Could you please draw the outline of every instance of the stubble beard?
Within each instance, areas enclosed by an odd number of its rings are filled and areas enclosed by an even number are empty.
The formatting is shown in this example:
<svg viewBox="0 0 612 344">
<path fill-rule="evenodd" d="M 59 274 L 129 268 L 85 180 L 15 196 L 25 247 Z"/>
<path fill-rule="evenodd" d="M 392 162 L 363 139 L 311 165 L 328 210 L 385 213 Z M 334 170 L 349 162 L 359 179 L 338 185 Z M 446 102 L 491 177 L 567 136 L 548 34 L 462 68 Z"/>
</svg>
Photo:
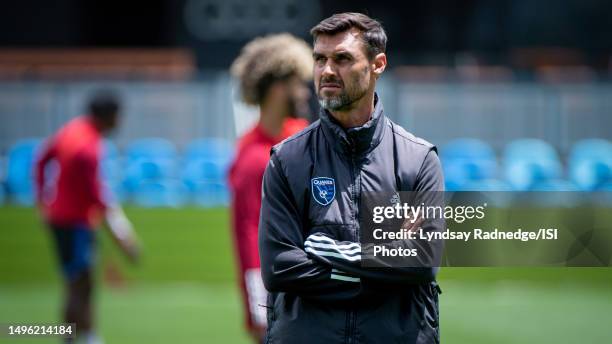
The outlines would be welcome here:
<svg viewBox="0 0 612 344">
<path fill-rule="evenodd" d="M 355 103 L 366 95 L 368 87 L 361 87 L 361 81 L 358 76 L 352 83 L 356 87 L 350 89 L 343 87 L 339 95 L 324 97 L 319 90 L 317 93 L 319 104 L 322 108 L 331 111 L 347 111 L 353 108 Z M 366 67 L 365 72 L 367 76 L 368 69 Z"/>
<path fill-rule="evenodd" d="M 345 110 L 349 110 L 354 101 L 349 97 L 347 93 L 343 91 L 342 93 L 336 96 L 325 98 L 319 97 L 319 103 L 321 107 L 329 111 L 336 111 Z"/>
</svg>

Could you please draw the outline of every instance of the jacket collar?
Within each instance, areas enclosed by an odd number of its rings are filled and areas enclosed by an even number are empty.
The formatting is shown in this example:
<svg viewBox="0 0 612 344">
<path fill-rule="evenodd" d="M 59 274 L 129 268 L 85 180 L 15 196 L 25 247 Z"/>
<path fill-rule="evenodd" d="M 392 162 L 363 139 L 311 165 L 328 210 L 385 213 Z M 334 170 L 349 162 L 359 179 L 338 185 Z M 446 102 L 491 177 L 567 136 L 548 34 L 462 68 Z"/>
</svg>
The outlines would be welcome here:
<svg viewBox="0 0 612 344">
<path fill-rule="evenodd" d="M 385 118 L 383 111 L 383 106 L 376 93 L 374 94 L 374 109 L 370 119 L 363 125 L 359 127 L 344 129 L 332 115 L 326 109 L 321 109 L 319 116 L 320 116 L 321 124 L 326 138 L 332 147 L 338 149 L 341 153 L 361 156 L 368 153 L 380 143 L 383 133 Z"/>
</svg>

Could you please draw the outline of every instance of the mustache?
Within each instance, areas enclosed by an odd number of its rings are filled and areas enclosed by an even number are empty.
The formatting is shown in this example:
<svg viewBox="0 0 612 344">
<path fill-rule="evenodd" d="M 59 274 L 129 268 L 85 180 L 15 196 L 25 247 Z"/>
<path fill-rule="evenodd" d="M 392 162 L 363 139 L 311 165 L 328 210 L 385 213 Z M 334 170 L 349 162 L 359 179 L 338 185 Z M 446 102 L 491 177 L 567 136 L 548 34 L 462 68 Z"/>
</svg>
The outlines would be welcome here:
<svg viewBox="0 0 612 344">
<path fill-rule="evenodd" d="M 325 78 L 322 78 L 319 83 L 319 88 L 321 88 L 321 85 L 328 84 L 332 84 L 337 85 L 342 87 L 343 85 L 343 84 L 342 80 L 335 77 L 329 77 Z"/>
</svg>

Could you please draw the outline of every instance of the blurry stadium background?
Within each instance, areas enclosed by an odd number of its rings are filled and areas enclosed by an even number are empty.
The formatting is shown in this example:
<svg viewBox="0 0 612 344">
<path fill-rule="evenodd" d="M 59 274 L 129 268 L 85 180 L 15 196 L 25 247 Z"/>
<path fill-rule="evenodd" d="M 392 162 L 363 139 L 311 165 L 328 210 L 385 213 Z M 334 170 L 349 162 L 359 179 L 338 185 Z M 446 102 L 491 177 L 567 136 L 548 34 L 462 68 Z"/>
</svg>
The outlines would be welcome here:
<svg viewBox="0 0 612 344">
<path fill-rule="evenodd" d="M 157 343 L 246 342 L 235 279 L 233 247 L 230 238 L 226 173 L 237 137 L 256 120 L 257 112 L 241 104 L 227 69 L 247 40 L 268 33 L 287 31 L 309 40 L 308 29 L 320 20 L 338 11 L 362 11 L 382 21 L 388 33 L 389 68 L 378 87 L 388 116 L 411 132 L 439 146 L 448 190 L 553 191 L 612 192 L 612 2 L 601 0 L 530 1 L 522 0 L 411 1 L 400 6 L 388 1 L 332 1 L 256 0 L 248 2 L 212 0 L 155 1 L 144 4 L 113 1 L 71 1 L 49 2 L 26 0 L 3 5 L 0 14 L 0 317 L 0 322 L 58 322 L 61 287 L 52 246 L 33 206 L 32 163 L 43 140 L 72 117 L 82 114 L 88 93 L 101 86 L 117 88 L 123 98 L 123 124 L 118 133 L 107 141 L 102 169 L 108 188 L 125 204 L 146 249 L 141 267 L 128 267 L 108 239 L 102 236 L 98 295 L 100 332 L 107 343 Z M 599 343 L 612 341 L 612 269 L 541 268 L 471 269 L 448 268 L 441 271 L 442 340 L 451 343 Z M 318 105 L 312 100 L 313 120 Z"/>
</svg>

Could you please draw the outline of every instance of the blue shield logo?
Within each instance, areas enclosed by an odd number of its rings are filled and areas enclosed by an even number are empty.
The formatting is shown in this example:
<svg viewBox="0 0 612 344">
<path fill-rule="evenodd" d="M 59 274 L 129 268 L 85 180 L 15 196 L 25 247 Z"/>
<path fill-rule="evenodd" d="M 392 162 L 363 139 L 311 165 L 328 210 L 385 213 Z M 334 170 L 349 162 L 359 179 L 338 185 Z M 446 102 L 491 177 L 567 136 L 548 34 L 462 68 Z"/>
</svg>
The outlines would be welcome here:
<svg viewBox="0 0 612 344">
<path fill-rule="evenodd" d="M 333 178 L 323 177 L 317 177 L 311 179 L 311 188 L 313 197 L 316 202 L 323 206 L 329 205 L 333 200 L 335 196 L 335 182 Z"/>
</svg>

